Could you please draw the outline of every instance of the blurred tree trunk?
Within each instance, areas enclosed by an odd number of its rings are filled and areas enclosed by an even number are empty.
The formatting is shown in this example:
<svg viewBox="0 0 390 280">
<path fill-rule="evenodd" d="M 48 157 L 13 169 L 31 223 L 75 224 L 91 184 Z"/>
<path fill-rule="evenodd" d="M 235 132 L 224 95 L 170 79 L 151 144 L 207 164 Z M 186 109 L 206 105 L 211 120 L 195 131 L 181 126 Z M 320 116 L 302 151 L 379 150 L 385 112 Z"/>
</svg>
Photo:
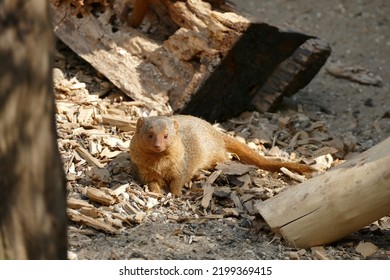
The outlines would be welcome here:
<svg viewBox="0 0 390 280">
<path fill-rule="evenodd" d="M 64 174 L 56 140 L 55 117 L 55 106 L 51 80 L 52 74 L 51 56 L 53 37 L 47 1 L 43 0 L 28 1 L 18 0 L 0 1 L 0 259 L 63 259 L 67 258 L 66 217 L 66 192 Z"/>
</svg>

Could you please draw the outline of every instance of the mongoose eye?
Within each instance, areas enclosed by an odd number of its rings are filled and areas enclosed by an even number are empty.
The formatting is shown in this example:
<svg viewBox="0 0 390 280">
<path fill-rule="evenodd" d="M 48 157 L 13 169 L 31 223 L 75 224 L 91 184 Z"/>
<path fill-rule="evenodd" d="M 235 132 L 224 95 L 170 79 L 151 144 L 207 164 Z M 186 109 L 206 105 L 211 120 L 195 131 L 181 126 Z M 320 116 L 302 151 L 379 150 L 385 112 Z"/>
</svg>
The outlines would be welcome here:
<svg viewBox="0 0 390 280">
<path fill-rule="evenodd" d="M 168 139 L 168 136 L 170 135 L 166 134 L 164 135 L 164 139 Z"/>
<path fill-rule="evenodd" d="M 148 138 L 151 139 L 153 138 L 153 134 L 151 132 L 149 135 L 148 133 Z"/>
</svg>

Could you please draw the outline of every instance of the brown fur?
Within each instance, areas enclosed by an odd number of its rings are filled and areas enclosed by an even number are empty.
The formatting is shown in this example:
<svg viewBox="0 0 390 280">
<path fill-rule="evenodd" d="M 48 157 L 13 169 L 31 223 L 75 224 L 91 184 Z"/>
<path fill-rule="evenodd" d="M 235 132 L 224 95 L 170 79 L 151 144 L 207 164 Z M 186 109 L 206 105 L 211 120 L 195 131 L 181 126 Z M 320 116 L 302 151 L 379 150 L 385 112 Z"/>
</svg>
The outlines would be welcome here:
<svg viewBox="0 0 390 280">
<path fill-rule="evenodd" d="M 207 121 L 191 116 L 177 115 L 170 117 L 156 117 L 140 118 L 137 123 L 137 129 L 130 146 L 130 154 L 133 165 L 141 182 L 149 185 L 150 191 L 160 192 L 162 187 L 167 186 L 174 195 L 181 195 L 182 186 L 189 181 L 199 170 L 212 168 L 217 163 L 229 160 L 228 153 L 236 154 L 242 163 L 254 165 L 262 169 L 275 172 L 284 167 L 300 173 L 309 173 L 314 170 L 306 165 L 290 162 L 272 161 L 261 156 L 246 145 L 227 135 L 213 128 Z"/>
</svg>

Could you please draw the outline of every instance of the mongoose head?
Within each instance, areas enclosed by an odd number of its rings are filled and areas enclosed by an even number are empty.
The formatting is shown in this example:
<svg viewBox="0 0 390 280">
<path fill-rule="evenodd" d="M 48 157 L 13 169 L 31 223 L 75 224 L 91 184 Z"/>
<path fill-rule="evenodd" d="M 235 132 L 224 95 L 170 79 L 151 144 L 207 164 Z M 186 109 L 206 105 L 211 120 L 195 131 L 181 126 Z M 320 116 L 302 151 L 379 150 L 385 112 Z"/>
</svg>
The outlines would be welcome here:
<svg viewBox="0 0 390 280">
<path fill-rule="evenodd" d="M 136 135 L 142 139 L 142 143 L 146 145 L 142 147 L 152 152 L 160 153 L 166 151 L 171 145 L 175 139 L 177 135 L 179 128 L 179 123 L 174 119 L 168 117 L 160 116 L 155 116 L 151 117 L 140 117 L 137 122 L 136 131 Z"/>
</svg>

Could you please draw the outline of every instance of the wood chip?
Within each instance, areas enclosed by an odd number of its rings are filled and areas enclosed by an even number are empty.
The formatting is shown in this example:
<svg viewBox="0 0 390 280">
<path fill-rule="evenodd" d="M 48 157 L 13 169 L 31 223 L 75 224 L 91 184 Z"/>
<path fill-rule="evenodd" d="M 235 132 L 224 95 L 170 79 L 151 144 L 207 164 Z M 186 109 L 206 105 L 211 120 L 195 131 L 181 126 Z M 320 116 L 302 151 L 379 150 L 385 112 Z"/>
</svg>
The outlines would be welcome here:
<svg viewBox="0 0 390 280">
<path fill-rule="evenodd" d="M 211 215 L 206 215 L 205 218 L 208 219 L 222 219 L 224 216 L 220 214 L 209 214 Z"/>
<path fill-rule="evenodd" d="M 131 215 L 133 214 L 137 214 L 139 211 L 134 207 L 130 204 L 125 202 L 122 202 L 123 208 L 125 211 L 127 213 Z"/>
<path fill-rule="evenodd" d="M 219 177 L 222 172 L 221 170 L 216 170 L 218 171 L 215 171 L 210 175 L 206 181 L 206 183 L 210 184 L 210 185 L 214 183 L 217 178 Z"/>
<path fill-rule="evenodd" d="M 112 159 L 118 156 L 118 155 L 122 153 L 123 152 L 119 150 L 117 151 L 112 151 L 107 147 L 105 147 L 100 154 L 100 157 L 103 158 Z"/>
<path fill-rule="evenodd" d="M 216 187 L 214 190 L 214 195 L 217 197 L 222 198 L 226 198 L 230 197 L 231 192 L 232 192 L 230 188 L 231 187 Z"/>
<path fill-rule="evenodd" d="M 329 154 L 337 154 L 335 153 L 339 152 L 343 155 L 345 150 L 341 149 L 340 150 L 334 147 L 327 147 L 327 146 L 319 149 L 314 152 L 313 152 L 312 156 L 315 158 Z M 344 148 L 344 145 L 343 146 Z"/>
<path fill-rule="evenodd" d="M 84 215 L 72 209 L 68 209 L 67 212 L 69 219 L 75 222 L 84 224 L 98 230 L 113 234 L 115 234 L 119 233 L 118 230 L 102 221 L 101 220 L 92 218 Z"/>
<path fill-rule="evenodd" d="M 380 134 L 382 133 L 382 129 L 379 122 L 377 121 L 379 120 L 377 120 L 373 122 L 373 125 L 377 133 Z"/>
<path fill-rule="evenodd" d="M 256 139 L 258 140 L 260 144 L 272 144 L 272 137 L 274 133 L 275 129 L 275 126 L 269 124 L 268 119 L 262 119 L 264 120 L 260 120 L 259 126 L 250 126 L 252 131 L 251 136 L 251 138 Z"/>
<path fill-rule="evenodd" d="M 255 212 L 254 204 L 253 200 L 248 201 L 244 202 L 244 206 L 248 213 L 252 215 L 256 213 Z"/>
<path fill-rule="evenodd" d="M 291 178 L 292 179 L 293 179 L 299 182 L 303 182 L 307 180 L 306 177 L 303 176 L 293 172 L 284 167 L 282 167 L 281 169 L 280 167 L 280 171 Z"/>
<path fill-rule="evenodd" d="M 80 208 L 79 212 L 84 215 L 94 218 L 99 218 L 103 217 L 103 213 L 94 207 L 83 207 L 81 208 Z"/>
<path fill-rule="evenodd" d="M 377 253 L 378 251 L 378 247 L 372 243 L 370 242 L 360 242 L 357 246 L 355 250 L 364 257 L 368 257 L 373 255 Z"/>
<path fill-rule="evenodd" d="M 104 165 L 102 164 L 95 158 L 89 153 L 89 151 L 80 146 L 76 148 L 76 152 L 84 159 L 89 163 L 94 166 L 98 168 L 104 168 Z"/>
<path fill-rule="evenodd" d="M 322 260 L 329 260 L 329 257 L 327 256 L 325 248 L 321 246 L 317 246 L 315 247 L 311 247 L 311 250 L 313 254 L 317 259 Z"/>
<path fill-rule="evenodd" d="M 288 256 L 290 260 L 299 260 L 300 258 L 298 253 L 296 252 L 288 252 Z"/>
<path fill-rule="evenodd" d="M 224 216 L 231 216 L 238 217 L 239 215 L 239 211 L 238 213 L 237 209 L 233 208 L 224 208 L 222 209 Z"/>
<path fill-rule="evenodd" d="M 114 218 L 112 217 L 114 216 L 107 215 L 106 219 L 105 217 L 105 222 L 109 223 L 109 224 L 115 228 L 119 229 L 123 227 L 122 220 Z"/>
<path fill-rule="evenodd" d="M 204 187 L 203 188 L 203 197 L 201 202 L 201 206 L 205 209 L 207 209 L 209 207 L 212 196 L 214 192 L 214 189 L 215 188 L 208 185 Z"/>
<path fill-rule="evenodd" d="M 111 189 L 113 194 L 116 194 L 114 195 L 118 196 L 123 193 L 126 192 L 127 188 L 130 186 L 129 183 L 124 184 L 120 185 L 119 185 L 115 187 L 114 187 Z"/>
<path fill-rule="evenodd" d="M 135 202 L 141 206 L 144 207 L 146 206 L 146 203 L 136 195 L 135 194 L 130 192 L 129 195 L 130 198 Z"/>
<path fill-rule="evenodd" d="M 96 235 L 97 231 L 95 229 L 91 228 L 78 228 L 80 227 L 75 228 L 74 226 L 70 226 L 69 225 L 68 230 L 70 233 L 74 233 L 81 234 L 87 236 L 91 236 Z"/>
<path fill-rule="evenodd" d="M 236 194 L 232 192 L 230 196 L 230 197 L 233 201 L 237 209 L 239 209 L 241 211 L 243 210 L 243 206 L 240 199 Z"/>
<path fill-rule="evenodd" d="M 138 212 L 135 216 L 135 218 L 134 218 L 137 223 L 141 223 L 144 219 L 146 215 L 146 213 L 142 212 Z"/>
<path fill-rule="evenodd" d="M 68 260 L 78 260 L 78 257 L 76 253 L 69 251 L 68 250 L 67 255 Z"/>
<path fill-rule="evenodd" d="M 133 131 L 135 131 L 135 125 L 130 122 L 130 120 L 126 120 L 123 116 L 115 116 L 104 114 L 102 114 L 102 122 L 109 125 L 118 127 L 120 130 L 128 132 Z"/>
<path fill-rule="evenodd" d="M 360 66 L 348 66 L 334 63 L 329 65 L 325 68 L 330 74 L 336 77 L 341 78 L 348 79 L 352 81 L 367 85 L 382 86 L 382 78 L 373 74 L 373 73 L 366 69 Z"/>
<path fill-rule="evenodd" d="M 243 203 L 248 201 L 254 198 L 255 196 L 251 194 L 244 194 L 241 196 L 241 200 Z"/>
<path fill-rule="evenodd" d="M 115 203 L 116 201 L 116 199 L 112 196 L 99 189 L 88 187 L 86 191 L 86 196 L 92 200 L 99 203 L 103 205 L 111 205 Z"/>
<path fill-rule="evenodd" d="M 334 161 L 332 156 L 329 154 L 327 154 L 314 158 L 315 164 L 312 165 L 312 167 L 319 171 L 325 171 L 331 167 Z"/>
<path fill-rule="evenodd" d="M 96 156 L 99 152 L 101 149 L 100 150 L 101 145 L 100 145 L 94 141 L 89 141 L 89 143 L 88 148 L 91 155 Z"/>
<path fill-rule="evenodd" d="M 102 141 L 111 148 L 119 148 L 123 150 L 127 150 L 128 148 L 120 138 L 111 136 L 107 136 L 102 138 Z"/>
<path fill-rule="evenodd" d="M 91 179 L 92 180 L 98 182 L 107 182 L 107 183 L 111 181 L 111 177 L 110 173 L 106 168 L 102 168 L 92 167 L 87 173 L 87 174 Z"/>
<path fill-rule="evenodd" d="M 232 162 L 222 163 L 218 163 L 216 167 L 216 169 L 222 171 L 223 174 L 232 175 L 243 175 L 251 171 L 256 169 L 256 167 L 255 166 L 243 164 L 239 162 L 231 161 Z"/>
<path fill-rule="evenodd" d="M 72 209 L 79 209 L 83 207 L 92 207 L 94 206 L 84 200 L 71 197 L 67 199 L 67 206 Z"/>
<path fill-rule="evenodd" d="M 154 207 L 159 204 L 158 200 L 157 199 L 152 197 L 148 197 L 147 203 L 146 204 L 146 208 L 149 209 L 153 208 Z"/>
<path fill-rule="evenodd" d="M 91 122 L 92 120 L 92 116 L 94 113 L 94 108 L 90 107 L 91 108 L 87 108 L 83 106 L 79 108 L 79 113 L 77 117 L 77 121 L 80 123 L 84 123 Z"/>
<path fill-rule="evenodd" d="M 250 184 L 252 180 L 251 181 L 251 176 L 249 174 L 245 174 L 236 178 L 241 182 L 243 182 L 243 185 L 239 188 L 242 190 L 248 189 Z"/>
</svg>

